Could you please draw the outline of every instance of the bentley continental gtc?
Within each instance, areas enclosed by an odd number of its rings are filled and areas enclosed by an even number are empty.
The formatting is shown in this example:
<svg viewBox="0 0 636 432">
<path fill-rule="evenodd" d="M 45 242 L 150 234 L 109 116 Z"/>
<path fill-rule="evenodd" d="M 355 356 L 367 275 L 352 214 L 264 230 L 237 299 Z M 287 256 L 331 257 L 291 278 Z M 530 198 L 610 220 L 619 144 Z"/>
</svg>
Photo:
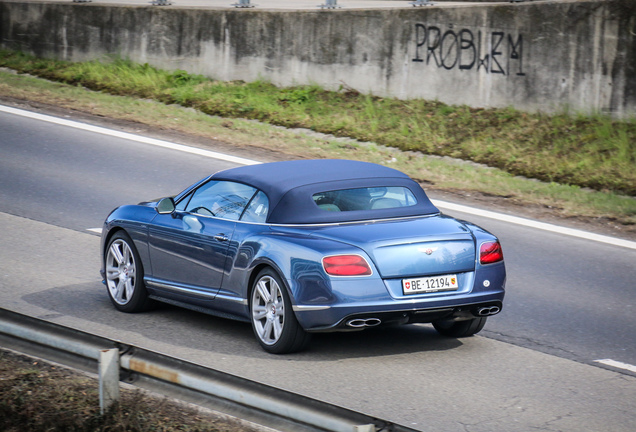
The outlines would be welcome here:
<svg viewBox="0 0 636 432">
<path fill-rule="evenodd" d="M 451 337 L 469 336 L 481 331 L 488 317 L 502 310 L 506 275 L 501 244 L 496 237 L 476 225 L 441 214 L 417 182 L 397 170 L 370 163 L 342 160 L 297 160 L 238 167 L 221 171 L 201 180 L 174 197 L 116 208 L 106 219 L 102 234 L 102 276 L 114 308 L 124 312 L 143 312 L 159 301 L 222 317 L 250 322 L 258 343 L 269 353 L 288 353 L 305 349 L 313 332 L 356 331 L 378 326 L 430 322 L 440 334 Z"/>
</svg>

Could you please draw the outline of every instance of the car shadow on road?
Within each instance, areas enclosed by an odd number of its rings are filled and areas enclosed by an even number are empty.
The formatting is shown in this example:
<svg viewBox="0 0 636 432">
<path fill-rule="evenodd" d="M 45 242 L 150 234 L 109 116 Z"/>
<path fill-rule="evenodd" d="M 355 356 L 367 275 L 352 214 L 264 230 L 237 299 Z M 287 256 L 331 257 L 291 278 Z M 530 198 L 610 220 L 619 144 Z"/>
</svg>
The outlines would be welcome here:
<svg viewBox="0 0 636 432">
<path fill-rule="evenodd" d="M 277 358 L 299 361 L 336 361 L 343 358 L 374 357 L 419 352 L 452 350 L 464 345 L 459 339 L 441 337 L 431 325 L 421 324 L 376 328 L 353 332 L 314 334 L 307 350 L 296 354 L 273 356 L 266 353 L 258 346 L 249 323 L 234 321 L 163 304 L 148 312 L 132 314 L 119 312 L 113 307 L 103 286 L 98 281 L 52 288 L 23 296 L 22 300 L 52 312 L 35 318 L 49 319 L 61 316 L 69 316 L 96 324 L 100 334 L 126 343 L 126 335 L 132 333 L 166 344 L 181 348 L 193 349 L 254 358 Z M 95 331 L 94 327 L 88 325 L 80 329 L 88 332 Z"/>
<path fill-rule="evenodd" d="M 313 335 L 312 342 L 306 355 L 312 356 L 311 360 L 316 360 L 316 356 L 325 357 L 324 360 L 357 357 L 374 357 L 419 352 L 445 351 L 457 348 L 464 344 L 458 339 L 443 337 L 437 333 L 431 325 L 425 324 L 405 325 L 374 328 L 353 332 L 322 333 Z"/>
</svg>

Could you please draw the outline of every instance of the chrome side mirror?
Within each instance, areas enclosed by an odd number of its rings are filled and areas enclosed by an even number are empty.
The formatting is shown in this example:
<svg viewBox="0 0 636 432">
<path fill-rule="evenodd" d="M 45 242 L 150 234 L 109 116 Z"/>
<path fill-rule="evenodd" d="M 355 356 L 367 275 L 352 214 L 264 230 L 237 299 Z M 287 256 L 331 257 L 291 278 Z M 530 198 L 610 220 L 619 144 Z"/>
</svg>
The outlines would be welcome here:
<svg viewBox="0 0 636 432">
<path fill-rule="evenodd" d="M 157 205 L 155 209 L 160 214 L 169 214 L 173 213 L 175 209 L 175 205 L 174 201 L 172 197 L 168 197 L 160 200 Z"/>
</svg>

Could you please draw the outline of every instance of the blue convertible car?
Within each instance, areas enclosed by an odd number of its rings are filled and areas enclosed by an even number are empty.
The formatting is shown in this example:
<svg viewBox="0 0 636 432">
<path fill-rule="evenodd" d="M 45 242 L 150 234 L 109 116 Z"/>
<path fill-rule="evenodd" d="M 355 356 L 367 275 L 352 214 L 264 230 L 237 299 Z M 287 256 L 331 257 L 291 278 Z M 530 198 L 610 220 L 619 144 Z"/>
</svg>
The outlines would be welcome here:
<svg viewBox="0 0 636 432">
<path fill-rule="evenodd" d="M 156 300 L 224 317 L 251 322 L 256 338 L 265 350 L 272 353 L 288 353 L 306 348 L 312 332 L 353 331 L 382 325 L 430 323 L 443 335 L 458 337 L 473 335 L 482 329 L 488 317 L 501 311 L 506 277 L 501 246 L 496 237 L 477 226 L 441 214 L 417 183 L 399 171 L 375 164 L 342 160 L 302 160 L 262 164 L 224 170 L 204 179 L 174 197 L 116 208 L 106 219 L 102 236 L 102 276 L 113 305 L 122 312 L 136 312 L 148 309 Z"/>
</svg>

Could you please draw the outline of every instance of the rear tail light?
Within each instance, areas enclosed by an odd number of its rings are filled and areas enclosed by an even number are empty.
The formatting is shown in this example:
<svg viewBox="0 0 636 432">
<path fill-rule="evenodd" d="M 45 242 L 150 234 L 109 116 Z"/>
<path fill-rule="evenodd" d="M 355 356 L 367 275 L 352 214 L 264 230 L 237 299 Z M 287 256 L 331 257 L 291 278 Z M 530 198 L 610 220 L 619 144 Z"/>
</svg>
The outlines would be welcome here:
<svg viewBox="0 0 636 432">
<path fill-rule="evenodd" d="M 366 259 L 359 255 L 336 255 L 323 258 L 323 266 L 327 274 L 335 276 L 364 276 L 371 275 L 372 271 Z"/>
<path fill-rule="evenodd" d="M 481 244 L 480 249 L 480 256 L 479 258 L 480 264 L 490 264 L 498 262 L 503 260 L 503 254 L 501 246 L 498 241 L 492 241 Z"/>
</svg>

